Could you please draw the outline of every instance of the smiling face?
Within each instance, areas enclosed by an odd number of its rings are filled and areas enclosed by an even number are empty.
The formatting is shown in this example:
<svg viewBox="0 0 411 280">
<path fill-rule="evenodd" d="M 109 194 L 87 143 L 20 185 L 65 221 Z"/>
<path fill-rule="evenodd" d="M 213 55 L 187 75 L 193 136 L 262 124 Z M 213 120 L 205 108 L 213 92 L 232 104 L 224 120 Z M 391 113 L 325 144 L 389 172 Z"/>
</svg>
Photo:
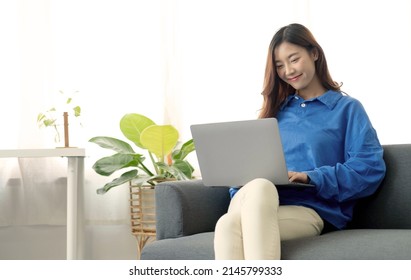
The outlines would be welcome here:
<svg viewBox="0 0 411 280">
<path fill-rule="evenodd" d="M 299 95 L 306 99 L 318 96 L 324 93 L 325 89 L 321 84 L 316 74 L 315 62 L 318 57 L 317 52 L 313 51 L 309 52 L 304 48 L 297 45 L 286 42 L 282 42 L 274 51 L 275 59 L 275 65 L 278 76 L 285 82 L 293 87 L 297 91 Z"/>
</svg>

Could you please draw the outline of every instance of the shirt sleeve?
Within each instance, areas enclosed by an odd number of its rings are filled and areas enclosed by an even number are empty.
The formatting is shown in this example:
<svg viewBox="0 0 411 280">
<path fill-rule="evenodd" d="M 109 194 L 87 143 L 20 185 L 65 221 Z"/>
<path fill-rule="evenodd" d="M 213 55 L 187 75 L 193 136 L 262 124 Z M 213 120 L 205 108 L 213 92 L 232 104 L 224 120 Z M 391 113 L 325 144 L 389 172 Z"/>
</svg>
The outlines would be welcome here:
<svg viewBox="0 0 411 280">
<path fill-rule="evenodd" d="M 230 198 L 232 199 L 237 192 L 239 191 L 239 187 L 230 187 L 229 190 Z"/>
<path fill-rule="evenodd" d="M 376 133 L 363 107 L 359 103 L 353 109 L 349 115 L 346 127 L 346 131 L 344 152 L 345 162 L 338 163 L 334 166 L 321 166 L 305 173 L 310 177 L 312 183 L 317 186 L 318 196 L 328 200 L 332 200 L 342 202 L 353 200 L 370 195 L 375 192 L 385 175 L 386 168 L 383 158 L 383 149 L 379 141 Z"/>
</svg>

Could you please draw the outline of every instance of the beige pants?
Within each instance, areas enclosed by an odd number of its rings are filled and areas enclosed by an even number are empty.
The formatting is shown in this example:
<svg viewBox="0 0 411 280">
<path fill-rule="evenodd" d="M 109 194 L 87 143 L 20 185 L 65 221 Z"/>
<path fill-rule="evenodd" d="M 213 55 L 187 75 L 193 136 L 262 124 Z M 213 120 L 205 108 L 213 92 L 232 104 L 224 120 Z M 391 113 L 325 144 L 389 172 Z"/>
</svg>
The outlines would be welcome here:
<svg viewBox="0 0 411 280">
<path fill-rule="evenodd" d="M 229 259 L 251 259 L 249 260 L 277 259 L 281 259 L 281 252 L 280 241 L 304 237 L 319 235 L 324 227 L 323 221 L 315 211 L 309 208 L 300 206 L 279 206 L 279 202 L 277 190 L 270 181 L 263 179 L 255 179 L 244 186 L 237 192 L 231 202 L 227 213 L 220 218 L 216 225 L 214 242 L 215 258 L 220 260 Z"/>
</svg>

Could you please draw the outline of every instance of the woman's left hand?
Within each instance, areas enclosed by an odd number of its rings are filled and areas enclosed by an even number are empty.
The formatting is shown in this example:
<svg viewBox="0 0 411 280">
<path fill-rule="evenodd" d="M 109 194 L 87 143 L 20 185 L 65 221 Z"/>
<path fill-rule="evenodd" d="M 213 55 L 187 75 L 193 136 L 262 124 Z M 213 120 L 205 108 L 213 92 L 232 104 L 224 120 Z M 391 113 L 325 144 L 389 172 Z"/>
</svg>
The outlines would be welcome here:
<svg viewBox="0 0 411 280">
<path fill-rule="evenodd" d="M 307 183 L 309 183 L 310 180 L 306 173 L 290 171 L 288 173 L 289 180 L 292 182 Z"/>
</svg>

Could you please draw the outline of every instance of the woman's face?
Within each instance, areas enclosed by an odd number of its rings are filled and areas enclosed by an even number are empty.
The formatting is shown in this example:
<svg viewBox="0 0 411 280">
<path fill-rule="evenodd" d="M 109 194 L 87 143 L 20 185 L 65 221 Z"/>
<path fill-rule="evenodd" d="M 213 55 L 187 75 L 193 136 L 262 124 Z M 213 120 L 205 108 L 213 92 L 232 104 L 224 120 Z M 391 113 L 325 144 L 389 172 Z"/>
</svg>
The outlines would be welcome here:
<svg viewBox="0 0 411 280">
<path fill-rule="evenodd" d="M 278 76 L 285 82 L 290 85 L 301 94 L 303 91 L 314 90 L 319 83 L 316 73 L 315 62 L 318 58 L 316 53 L 312 52 L 308 52 L 305 48 L 287 42 L 283 42 L 274 50 L 275 60 L 275 65 Z"/>
</svg>

